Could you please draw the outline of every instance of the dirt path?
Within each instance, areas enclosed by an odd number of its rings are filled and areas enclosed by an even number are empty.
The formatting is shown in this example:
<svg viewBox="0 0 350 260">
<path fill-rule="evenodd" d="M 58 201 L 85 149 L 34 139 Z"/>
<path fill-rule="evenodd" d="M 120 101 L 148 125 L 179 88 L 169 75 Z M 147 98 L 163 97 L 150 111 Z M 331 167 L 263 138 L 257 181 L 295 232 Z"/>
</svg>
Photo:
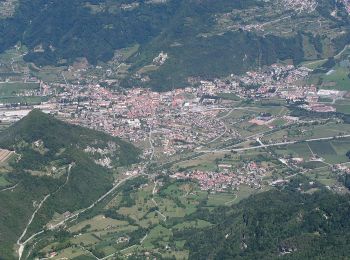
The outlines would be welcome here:
<svg viewBox="0 0 350 260">
<path fill-rule="evenodd" d="M 25 241 L 23 242 L 21 242 L 27 233 L 29 227 L 33 221 L 37 213 L 41 208 L 45 201 L 52 195 L 56 193 L 60 190 L 68 183 L 70 175 L 71 169 L 74 165 L 75 164 L 70 164 L 68 167 L 67 173 L 67 177 L 65 183 L 63 184 L 54 192 L 46 195 L 35 210 L 31 216 L 24 230 L 21 235 L 16 242 L 19 247 L 18 252 L 19 260 L 22 258 L 22 255 L 25 248 L 25 245 L 35 237 L 40 234 L 44 232 L 44 230 L 42 230 L 37 233 L 33 235 Z"/>
</svg>

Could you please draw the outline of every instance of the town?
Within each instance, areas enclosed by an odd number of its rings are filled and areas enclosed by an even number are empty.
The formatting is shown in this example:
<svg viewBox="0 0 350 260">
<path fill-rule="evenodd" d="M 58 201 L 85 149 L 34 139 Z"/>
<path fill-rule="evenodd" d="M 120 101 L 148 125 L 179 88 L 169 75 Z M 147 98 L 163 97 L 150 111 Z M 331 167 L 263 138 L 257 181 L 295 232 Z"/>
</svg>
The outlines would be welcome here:
<svg viewBox="0 0 350 260">
<path fill-rule="evenodd" d="M 123 91 L 115 91 L 104 88 L 99 85 L 69 85 L 50 86 L 41 82 L 40 93 L 26 91 L 20 95 L 26 96 L 31 95 L 51 95 L 49 100 L 38 105 L 30 106 L 24 106 L 20 104 L 1 104 L 0 117 L 1 122 L 12 122 L 20 119 L 34 107 L 55 115 L 69 122 L 105 132 L 140 145 L 148 138 L 150 130 L 162 147 L 165 154 L 171 155 L 185 149 L 193 149 L 220 136 L 226 131 L 225 126 L 218 118 L 218 114 L 230 110 L 231 104 L 224 101 L 224 95 L 234 95 L 241 99 L 254 101 L 272 99 L 281 99 L 289 102 L 300 103 L 302 108 L 318 112 L 335 112 L 336 108 L 330 103 L 320 101 L 324 98 L 329 98 L 333 100 L 342 99 L 346 92 L 342 91 L 317 89 L 314 85 L 298 85 L 294 83 L 304 78 L 309 74 L 310 70 L 304 67 L 296 68 L 292 65 L 283 66 L 279 65 L 273 65 L 264 71 L 252 71 L 241 77 L 233 76 L 226 79 L 218 79 L 211 81 L 199 80 L 199 87 L 189 87 L 161 93 L 155 92 L 148 89 L 131 89 Z M 53 95 L 56 91 L 57 86 L 63 90 Z"/>
<path fill-rule="evenodd" d="M 274 64 L 259 71 L 250 71 L 242 76 L 231 75 L 225 78 L 212 80 L 190 79 L 191 83 L 196 86 L 164 92 L 155 92 L 149 89 L 136 88 L 121 90 L 108 89 L 98 84 L 79 85 L 69 84 L 51 84 L 29 79 L 41 87 L 34 90 L 27 90 L 16 94 L 20 96 L 43 96 L 48 97 L 46 101 L 36 105 L 16 104 L 1 104 L 0 119 L 2 123 L 17 121 L 34 108 L 40 109 L 68 122 L 104 132 L 131 142 L 143 150 L 143 157 L 165 162 L 172 158 L 179 158 L 187 153 L 206 152 L 209 146 L 218 148 L 231 142 L 251 142 L 253 147 L 244 148 L 228 147 L 227 151 L 243 151 L 266 145 L 270 146 L 287 143 L 292 143 L 298 140 L 284 138 L 279 140 L 265 139 L 263 135 L 242 136 L 242 131 L 235 126 L 242 124 L 243 129 L 250 125 L 275 131 L 282 127 L 288 127 L 298 124 L 308 124 L 308 122 L 286 114 L 281 115 L 259 112 L 251 104 L 262 102 L 281 102 L 285 105 L 292 105 L 300 109 L 317 113 L 336 113 L 335 102 L 346 98 L 347 92 L 329 89 L 320 89 L 313 85 L 304 83 L 312 70 L 305 67 L 295 67 L 291 65 Z M 203 171 L 196 170 L 185 173 L 174 173 L 173 178 L 197 180 L 203 190 L 223 191 L 229 188 L 234 189 L 244 184 L 256 189 L 261 188 L 262 181 L 267 169 L 252 167 L 249 163 L 244 170 L 233 171 L 219 168 L 219 172 Z M 223 119 L 235 111 L 244 111 L 251 113 L 250 117 L 244 116 L 234 121 Z M 110 168 L 110 158 L 106 156 L 96 163 Z M 279 121 L 285 122 L 284 125 L 275 124 Z M 94 152 L 88 147 L 86 152 Z"/>
</svg>

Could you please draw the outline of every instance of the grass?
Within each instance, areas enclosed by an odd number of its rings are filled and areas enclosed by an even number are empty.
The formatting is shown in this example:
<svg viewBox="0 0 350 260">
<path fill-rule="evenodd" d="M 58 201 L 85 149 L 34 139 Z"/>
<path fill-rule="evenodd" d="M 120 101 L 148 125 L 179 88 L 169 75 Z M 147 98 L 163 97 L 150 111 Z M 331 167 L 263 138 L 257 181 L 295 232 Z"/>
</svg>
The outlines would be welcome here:
<svg viewBox="0 0 350 260">
<path fill-rule="evenodd" d="M 334 154 L 330 154 L 323 156 L 323 157 L 327 163 L 334 164 L 342 163 L 350 161 L 349 160 L 349 158 L 343 154 L 342 155 Z"/>
<path fill-rule="evenodd" d="M 221 156 L 223 155 L 213 154 L 205 154 L 201 156 L 194 159 L 187 160 L 177 164 L 175 164 L 175 167 L 182 168 L 188 168 L 202 170 L 215 170 L 217 166 L 213 161 L 217 158 L 223 157 Z"/>
<path fill-rule="evenodd" d="M 236 94 L 232 93 L 221 93 L 217 95 L 223 99 L 227 100 L 240 101 L 240 99 Z"/>
<path fill-rule="evenodd" d="M 336 107 L 336 111 L 342 113 L 346 114 L 350 114 L 350 103 L 348 104 L 337 104 Z"/>
<path fill-rule="evenodd" d="M 14 97 L 0 97 L 0 103 L 6 104 L 21 103 L 27 103 L 30 105 L 35 105 L 47 100 L 47 98 L 46 97 L 34 96 L 27 97 L 21 96 L 18 96 Z"/>
<path fill-rule="evenodd" d="M 284 126 L 287 122 L 287 121 L 281 118 L 279 118 L 275 119 L 272 123 L 273 126 L 275 126 L 279 127 Z"/>
<path fill-rule="evenodd" d="M 18 82 L 13 83 L 9 83 L 5 82 L 7 83 L 0 83 L 0 96 L 5 97 L 10 97 L 15 96 L 18 94 L 24 93 L 26 91 L 39 89 L 40 85 L 37 83 L 16 83 Z"/>
<path fill-rule="evenodd" d="M 332 142 L 331 142 L 334 149 L 337 153 L 338 155 L 343 154 L 345 155 L 350 149 L 350 140 L 349 138 L 345 138 L 345 139 L 332 140 Z"/>
<path fill-rule="evenodd" d="M 325 165 L 325 164 L 319 161 L 308 161 L 310 162 L 306 162 L 302 164 L 303 167 L 307 169 L 314 169 L 322 167 L 326 166 Z"/>
<path fill-rule="evenodd" d="M 128 222 L 124 221 L 117 220 L 109 218 L 105 218 L 104 216 L 100 215 L 98 215 L 91 219 L 81 222 L 78 224 L 70 228 L 71 233 L 72 232 L 77 232 L 84 228 L 84 227 L 88 225 L 92 226 L 86 231 L 100 230 L 103 230 L 108 228 L 109 227 L 120 227 L 128 225 Z"/>
<path fill-rule="evenodd" d="M 333 100 L 333 99 L 325 97 L 320 97 L 318 101 L 319 102 L 331 103 Z"/>
<path fill-rule="evenodd" d="M 312 172 L 305 173 L 306 176 L 319 182 L 324 185 L 329 186 L 331 186 L 337 183 L 337 181 L 335 177 L 333 176 L 328 167 L 324 167 L 322 168 L 315 169 L 310 171 Z"/>
<path fill-rule="evenodd" d="M 0 175 L 0 188 L 5 187 L 9 185 L 11 184 L 3 177 L 5 176 Z"/>
<path fill-rule="evenodd" d="M 301 64 L 301 65 L 306 67 L 310 69 L 315 69 L 323 65 L 327 60 L 328 59 L 323 59 L 319 60 L 312 61 L 308 62 L 310 61 Z"/>
<path fill-rule="evenodd" d="M 295 155 L 299 157 L 301 157 L 305 159 L 310 157 L 312 155 L 307 143 L 300 143 L 296 144 L 293 144 L 288 146 L 288 150 L 290 150 Z"/>
<path fill-rule="evenodd" d="M 146 248 L 154 248 L 154 244 L 153 243 L 157 242 L 159 243 L 160 241 L 165 242 L 169 241 L 170 237 L 172 236 L 172 232 L 168 229 L 160 225 L 158 225 L 149 231 L 147 238 L 144 241 L 143 246 Z"/>
<path fill-rule="evenodd" d="M 342 140 L 323 141 L 313 142 L 309 143 L 310 147 L 314 153 L 324 158 L 327 163 L 335 164 L 340 163 L 349 162 L 349 158 L 345 155 L 350 149 L 349 143 L 349 139 L 340 139 Z"/>
<path fill-rule="evenodd" d="M 252 195 L 264 191 L 262 190 L 257 190 L 246 185 L 241 185 L 236 193 L 237 195 L 237 199 L 232 203 L 235 204 L 236 204 L 245 199 L 251 196 Z"/>
<path fill-rule="evenodd" d="M 158 66 L 154 65 L 148 65 L 146 66 L 145 66 L 138 71 L 138 73 L 143 74 L 148 73 L 154 71 L 156 71 L 158 68 Z"/>
<path fill-rule="evenodd" d="M 307 160 L 312 156 L 311 150 L 315 154 L 325 159 L 326 162 L 332 164 L 341 163 L 349 161 L 349 158 L 345 155 L 350 149 L 350 141 L 349 137 L 344 139 L 339 139 L 328 141 L 318 141 L 306 143 L 300 143 L 289 145 L 284 149 L 281 148 L 275 151 L 277 154 L 286 155 L 290 154 L 295 157 L 301 157 Z M 323 164 L 324 167 L 324 163 L 319 163 L 315 166 L 312 165 L 312 163 L 306 163 L 304 166 L 308 168 L 316 168 Z"/>
<path fill-rule="evenodd" d="M 87 252 L 80 248 L 74 248 L 70 247 L 70 248 L 65 249 L 60 252 L 59 253 L 56 257 L 52 258 L 53 259 L 73 259 L 77 257 L 84 257 L 80 259 L 83 259 L 89 260 L 92 259 L 96 259 L 87 254 Z"/>
<path fill-rule="evenodd" d="M 346 68 L 336 67 L 335 67 L 333 72 L 328 74 L 329 75 L 325 74 L 326 75 L 322 76 L 323 82 L 323 88 L 330 88 L 327 86 L 331 86 L 330 84 L 334 83 L 334 87 L 332 85 L 332 88 L 339 90 L 350 90 L 350 80 L 349 75 L 348 77 L 349 72 Z"/>
<path fill-rule="evenodd" d="M 308 143 L 310 147 L 314 153 L 321 156 L 326 155 L 333 154 L 335 155 L 336 153 L 331 144 L 329 143 L 331 142 L 323 142 L 317 141 L 319 142 L 312 142 Z"/>
<path fill-rule="evenodd" d="M 208 196 L 208 200 L 207 205 L 210 206 L 217 206 L 224 205 L 228 202 L 230 202 L 236 199 L 236 195 L 232 193 L 217 193 L 215 194 L 211 194 Z"/>
<path fill-rule="evenodd" d="M 136 45 L 127 48 L 121 49 L 116 52 L 118 52 L 122 55 L 124 60 L 128 59 L 129 58 L 133 55 L 139 50 L 140 46 L 139 44 L 134 44 Z"/>
<path fill-rule="evenodd" d="M 188 221 L 178 224 L 174 226 L 173 225 L 173 229 L 181 230 L 191 228 L 203 228 L 208 227 L 212 225 L 211 223 L 203 220 L 197 220 L 195 221 Z"/>
<path fill-rule="evenodd" d="M 94 245 L 100 241 L 100 240 L 93 236 L 92 234 L 86 233 L 87 234 L 83 234 L 72 239 L 71 238 L 71 242 L 78 245 L 83 244 L 85 246 L 89 246 Z"/>
</svg>

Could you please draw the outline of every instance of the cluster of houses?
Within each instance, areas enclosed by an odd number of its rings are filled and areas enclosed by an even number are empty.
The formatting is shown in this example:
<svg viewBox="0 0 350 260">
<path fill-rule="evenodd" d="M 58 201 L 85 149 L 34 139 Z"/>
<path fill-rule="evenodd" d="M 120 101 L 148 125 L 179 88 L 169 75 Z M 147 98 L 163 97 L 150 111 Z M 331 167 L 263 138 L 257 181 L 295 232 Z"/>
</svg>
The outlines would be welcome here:
<svg viewBox="0 0 350 260">
<path fill-rule="evenodd" d="M 309 13 L 314 11 L 318 5 L 317 0 L 280 0 L 280 1 L 285 8 L 297 11 L 298 12 L 307 12 Z"/>
<path fill-rule="evenodd" d="M 239 185 L 247 185 L 253 188 L 258 189 L 262 188 L 262 184 L 263 178 L 268 174 L 268 168 L 254 162 L 249 162 L 238 168 L 233 170 L 231 165 L 221 164 L 223 165 L 218 165 L 220 171 L 205 171 L 197 170 L 186 172 L 178 172 L 170 176 L 173 178 L 182 180 L 189 179 L 198 182 L 201 190 L 205 191 L 218 192 L 222 192 L 234 189 L 239 189 Z"/>
</svg>

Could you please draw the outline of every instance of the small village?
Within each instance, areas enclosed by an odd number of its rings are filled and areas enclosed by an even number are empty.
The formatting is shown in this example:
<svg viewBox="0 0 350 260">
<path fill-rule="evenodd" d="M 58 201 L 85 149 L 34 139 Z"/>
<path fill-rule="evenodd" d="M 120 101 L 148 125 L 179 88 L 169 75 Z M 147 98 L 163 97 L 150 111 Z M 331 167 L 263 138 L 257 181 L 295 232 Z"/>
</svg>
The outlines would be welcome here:
<svg viewBox="0 0 350 260">
<path fill-rule="evenodd" d="M 239 185 L 246 185 L 252 188 L 257 189 L 261 189 L 262 185 L 263 177 L 267 175 L 268 171 L 268 167 L 263 167 L 254 162 L 249 162 L 234 170 L 232 169 L 232 165 L 219 165 L 219 169 L 218 172 L 204 171 L 198 170 L 186 172 L 177 172 L 170 177 L 179 180 L 184 180 L 189 179 L 198 182 L 201 190 L 205 191 L 216 192 L 224 192 L 230 190 L 239 190 Z"/>
</svg>

